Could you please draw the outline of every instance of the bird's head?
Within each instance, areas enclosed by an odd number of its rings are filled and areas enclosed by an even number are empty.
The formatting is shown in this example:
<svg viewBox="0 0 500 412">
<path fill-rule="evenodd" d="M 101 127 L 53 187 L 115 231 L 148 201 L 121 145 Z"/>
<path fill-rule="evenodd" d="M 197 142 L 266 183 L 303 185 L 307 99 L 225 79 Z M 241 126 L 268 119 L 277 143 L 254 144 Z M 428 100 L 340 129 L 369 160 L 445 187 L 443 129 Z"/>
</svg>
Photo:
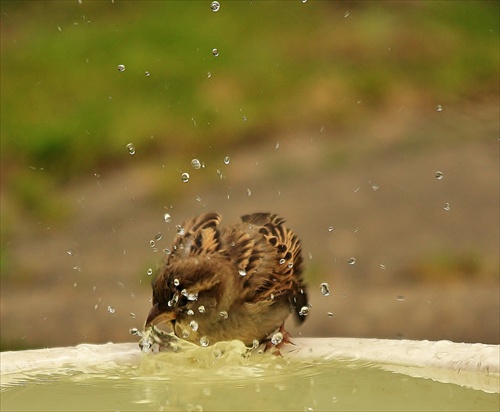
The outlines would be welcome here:
<svg viewBox="0 0 500 412">
<path fill-rule="evenodd" d="M 200 339 L 210 327 L 211 319 L 216 319 L 215 313 L 218 317 L 224 305 L 224 292 L 223 277 L 219 275 L 220 269 L 216 263 L 209 260 L 197 257 L 192 257 L 175 262 L 171 262 L 163 268 L 159 275 L 153 282 L 152 286 L 153 290 L 152 307 L 149 313 L 145 324 L 146 328 L 154 326 L 170 333 L 174 333 L 178 337 L 198 344 Z"/>
</svg>

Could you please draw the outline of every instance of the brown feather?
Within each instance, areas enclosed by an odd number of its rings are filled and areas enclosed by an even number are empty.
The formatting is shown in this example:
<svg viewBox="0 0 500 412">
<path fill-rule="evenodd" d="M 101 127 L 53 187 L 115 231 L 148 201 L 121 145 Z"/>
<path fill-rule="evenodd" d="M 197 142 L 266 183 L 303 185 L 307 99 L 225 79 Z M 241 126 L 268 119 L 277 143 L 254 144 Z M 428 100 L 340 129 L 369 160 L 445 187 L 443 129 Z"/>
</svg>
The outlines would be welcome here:
<svg viewBox="0 0 500 412">
<path fill-rule="evenodd" d="M 249 344 L 254 339 L 261 341 L 270 333 L 283 324 L 289 313 L 293 311 L 297 319 L 302 322 L 305 318 L 300 308 L 308 306 L 307 296 L 302 277 L 301 243 L 291 230 L 284 226 L 284 219 L 274 214 L 258 213 L 243 216 L 240 223 L 219 228 L 221 217 L 215 213 L 205 213 L 186 222 L 179 228 L 170 254 L 153 285 L 153 299 L 154 313 L 173 313 L 161 319 L 174 319 L 172 327 L 179 336 L 197 343 L 201 336 L 207 336 L 211 342 L 238 338 Z M 194 331 L 192 321 L 196 322 L 197 327 Z M 147 319 L 154 325 L 154 319 Z"/>
</svg>

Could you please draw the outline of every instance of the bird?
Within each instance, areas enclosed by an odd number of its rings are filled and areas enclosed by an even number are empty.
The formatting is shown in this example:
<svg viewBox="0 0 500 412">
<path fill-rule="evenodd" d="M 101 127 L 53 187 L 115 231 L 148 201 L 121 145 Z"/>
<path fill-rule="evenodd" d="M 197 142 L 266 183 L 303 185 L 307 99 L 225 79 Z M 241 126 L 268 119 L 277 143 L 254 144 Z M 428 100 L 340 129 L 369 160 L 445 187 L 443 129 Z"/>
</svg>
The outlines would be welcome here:
<svg viewBox="0 0 500 412">
<path fill-rule="evenodd" d="M 255 213 L 242 216 L 239 222 L 221 227 L 221 215 L 213 212 L 199 215 L 177 226 L 177 232 L 170 250 L 152 283 L 152 305 L 145 323 L 145 329 L 157 328 L 202 347 L 223 341 L 238 340 L 250 345 L 265 343 L 270 344 L 272 334 L 281 333 L 278 343 L 292 342 L 284 328 L 285 321 L 292 312 L 298 324 L 302 324 L 310 310 L 303 275 L 303 262 L 301 242 L 297 236 L 284 225 L 285 220 L 277 215 L 269 213 Z"/>
</svg>

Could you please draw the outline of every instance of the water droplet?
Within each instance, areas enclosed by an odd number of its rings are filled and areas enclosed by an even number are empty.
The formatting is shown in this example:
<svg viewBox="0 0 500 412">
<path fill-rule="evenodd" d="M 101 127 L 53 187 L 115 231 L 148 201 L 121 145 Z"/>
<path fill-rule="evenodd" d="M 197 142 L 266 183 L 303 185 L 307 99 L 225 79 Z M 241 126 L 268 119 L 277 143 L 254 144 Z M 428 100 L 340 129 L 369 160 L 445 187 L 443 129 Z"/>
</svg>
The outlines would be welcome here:
<svg viewBox="0 0 500 412">
<path fill-rule="evenodd" d="M 79 285 L 75 282 L 74 284 L 73 284 L 74 289 L 75 288 Z"/>
<path fill-rule="evenodd" d="M 442 112 L 443 111 L 443 107 L 441 105 L 437 105 L 436 107 L 436 111 L 438 112 Z"/>
<path fill-rule="evenodd" d="M 172 298 L 172 299 L 167 302 L 168 306 L 171 307 L 175 306 L 177 303 L 179 299 L 179 297 L 178 293 L 175 293 Z"/>
<path fill-rule="evenodd" d="M 273 345 L 277 345 L 281 343 L 283 340 L 283 335 L 281 332 L 277 332 L 273 334 L 271 338 L 271 342 Z"/>
<path fill-rule="evenodd" d="M 187 339 L 190 335 L 190 331 L 187 329 L 183 329 L 182 332 L 182 338 Z"/>
<path fill-rule="evenodd" d="M 443 206 L 443 209 L 446 211 L 450 211 L 451 209 L 450 205 L 451 204 L 447 203 Z"/>
<path fill-rule="evenodd" d="M 371 187 L 373 191 L 375 191 L 379 189 L 379 186 L 377 184 L 370 182 Z"/>
<path fill-rule="evenodd" d="M 201 168 L 201 164 L 199 160 L 197 159 L 192 159 L 191 162 L 192 167 L 197 170 Z"/>
<path fill-rule="evenodd" d="M 175 278 L 174 277 L 173 283 L 175 287 L 176 285 L 176 287 L 180 285 L 180 283 L 179 279 Z"/>
<path fill-rule="evenodd" d="M 344 13 L 344 18 L 345 18 L 349 17 L 350 13 L 351 12 L 347 11 Z"/>
<path fill-rule="evenodd" d="M 380 269 L 386 270 L 384 269 L 386 269 L 386 265 L 382 264 L 379 265 Z"/>
<path fill-rule="evenodd" d="M 226 156 L 223 161 L 224 163 L 224 164 L 228 165 L 230 162 L 230 158 L 227 156 Z"/>
<path fill-rule="evenodd" d="M 169 255 L 171 254 L 171 252 L 169 248 L 164 248 L 166 249 L 163 249 L 164 254 Z"/>
<path fill-rule="evenodd" d="M 189 316 L 193 316 L 194 315 L 194 311 L 190 309 L 190 310 L 187 311 L 187 315 Z"/>
<path fill-rule="evenodd" d="M 184 235 L 185 233 L 185 228 L 180 225 L 176 225 L 176 230 L 179 235 Z"/>
<path fill-rule="evenodd" d="M 334 316 L 333 312 L 327 312 L 328 317 L 331 318 Z"/>
<path fill-rule="evenodd" d="M 206 347 L 209 345 L 209 341 L 208 337 L 204 336 L 202 336 L 199 341 L 201 346 Z"/>
<path fill-rule="evenodd" d="M 328 229 L 329 232 L 332 232 L 334 230 L 333 226 L 329 226 Z"/>
<path fill-rule="evenodd" d="M 148 268 L 147 271 L 147 275 L 150 276 L 154 273 L 153 272 L 152 268 Z"/>
<path fill-rule="evenodd" d="M 198 330 L 199 324 L 194 320 L 193 320 L 189 323 L 189 327 L 190 326 L 192 330 L 196 332 Z"/>
<path fill-rule="evenodd" d="M 108 306 L 107 309 L 108 312 L 112 314 L 114 314 L 116 310 L 116 309 L 110 306 Z"/>
<path fill-rule="evenodd" d="M 155 237 L 155 240 L 158 241 L 162 239 L 162 233 L 160 232 L 158 232 Z"/>
<path fill-rule="evenodd" d="M 145 76 L 148 77 L 150 76 L 150 72 L 149 71 L 145 71 Z"/>
<path fill-rule="evenodd" d="M 252 342 L 252 349 L 255 349 L 259 347 L 260 343 L 257 339 L 254 339 Z"/>
<path fill-rule="evenodd" d="M 71 250 L 67 250 L 67 254 L 71 256 L 75 253 Z"/>
<path fill-rule="evenodd" d="M 220 8 L 220 3 L 217 1 L 212 1 L 211 6 L 211 10 L 214 12 L 218 12 Z"/>
<path fill-rule="evenodd" d="M 212 50 L 212 54 L 216 57 L 220 56 L 219 55 L 218 49 L 217 48 L 213 48 Z"/>
<path fill-rule="evenodd" d="M 308 306 L 302 306 L 299 312 L 300 317 L 301 316 L 307 316 L 309 314 L 310 310 Z"/>
<path fill-rule="evenodd" d="M 150 240 L 150 245 L 151 247 L 155 247 L 155 241 L 154 240 Z"/>
<path fill-rule="evenodd" d="M 218 359 L 222 356 L 222 352 L 221 350 L 217 348 L 212 352 L 212 356 L 217 359 Z M 210 388 L 204 388 L 203 392 L 204 392 L 205 395 L 211 395 L 211 391 Z"/>
<path fill-rule="evenodd" d="M 347 262 L 349 263 L 347 264 L 354 265 L 356 263 L 356 259 L 354 257 L 350 257 L 352 258 L 349 258 Z"/>
<path fill-rule="evenodd" d="M 228 317 L 228 312 L 226 311 L 222 311 L 218 314 L 224 319 L 227 319 Z"/>
<path fill-rule="evenodd" d="M 198 298 L 198 293 L 187 293 L 187 295 L 186 296 L 189 301 L 196 301 Z"/>
<path fill-rule="evenodd" d="M 330 291 L 328 283 L 321 283 L 320 288 L 322 295 L 327 296 L 331 295 L 330 294 Z"/>
<path fill-rule="evenodd" d="M 283 259 L 283 258 L 279 260 L 279 264 L 284 264 L 286 262 L 285 259 Z"/>
<path fill-rule="evenodd" d="M 435 174 L 436 179 L 438 180 L 442 180 L 444 177 L 443 173 L 440 171 L 436 171 Z"/>
<path fill-rule="evenodd" d="M 245 116 L 243 116 L 243 122 L 246 122 L 247 121 L 247 117 Z"/>
<path fill-rule="evenodd" d="M 130 311 L 129 316 L 134 319 L 136 318 L 136 314 L 132 312 L 131 313 Z"/>
<path fill-rule="evenodd" d="M 142 333 L 136 328 L 132 328 L 128 331 L 133 335 L 136 336 L 142 336 Z"/>
<path fill-rule="evenodd" d="M 125 65 L 121 64 L 120 63 L 117 67 L 118 71 L 122 72 L 125 71 Z"/>
<path fill-rule="evenodd" d="M 130 155 L 134 155 L 136 151 L 135 148 L 134 144 L 132 143 L 128 143 L 126 146 L 127 149 Z"/>
<path fill-rule="evenodd" d="M 303 4 L 307 3 L 307 0 L 302 0 L 302 3 L 305 3 Z"/>
<path fill-rule="evenodd" d="M 252 195 L 252 191 L 248 188 L 247 189 L 247 196 L 251 196 Z"/>
<path fill-rule="evenodd" d="M 186 183 L 187 182 L 188 182 L 190 177 L 189 173 L 185 172 L 181 174 L 181 178 L 182 182 Z"/>
<path fill-rule="evenodd" d="M 246 276 L 247 274 L 247 272 L 243 269 L 239 269 L 241 270 L 238 270 L 239 275 L 242 276 Z"/>
<path fill-rule="evenodd" d="M 205 311 L 205 307 L 202 305 L 201 304 L 198 308 L 199 313 L 204 313 Z"/>
<path fill-rule="evenodd" d="M 399 301 L 405 301 L 406 298 L 402 295 L 399 295 L 395 298 Z"/>
</svg>

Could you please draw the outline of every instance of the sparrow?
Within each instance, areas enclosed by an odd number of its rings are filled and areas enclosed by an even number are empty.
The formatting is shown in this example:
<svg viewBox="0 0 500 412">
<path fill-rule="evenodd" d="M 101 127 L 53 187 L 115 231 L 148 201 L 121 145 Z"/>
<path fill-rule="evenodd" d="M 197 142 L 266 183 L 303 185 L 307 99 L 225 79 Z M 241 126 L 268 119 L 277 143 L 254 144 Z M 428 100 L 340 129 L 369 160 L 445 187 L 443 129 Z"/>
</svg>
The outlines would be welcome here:
<svg viewBox="0 0 500 412">
<path fill-rule="evenodd" d="M 241 340 L 248 346 L 268 342 L 272 333 L 282 333 L 277 342 L 286 342 L 288 335 L 284 329 L 284 322 L 292 312 L 298 323 L 302 323 L 309 312 L 309 307 L 306 290 L 302 277 L 303 263 L 300 241 L 294 233 L 284 225 L 285 220 L 275 214 L 257 213 L 242 216 L 240 222 L 226 226 L 220 226 L 221 216 L 216 213 L 205 213 L 189 220 L 177 228 L 177 233 L 173 245 L 152 285 L 152 305 L 145 323 L 145 329 L 163 330 L 182 339 L 204 347 L 220 341 Z"/>
</svg>

